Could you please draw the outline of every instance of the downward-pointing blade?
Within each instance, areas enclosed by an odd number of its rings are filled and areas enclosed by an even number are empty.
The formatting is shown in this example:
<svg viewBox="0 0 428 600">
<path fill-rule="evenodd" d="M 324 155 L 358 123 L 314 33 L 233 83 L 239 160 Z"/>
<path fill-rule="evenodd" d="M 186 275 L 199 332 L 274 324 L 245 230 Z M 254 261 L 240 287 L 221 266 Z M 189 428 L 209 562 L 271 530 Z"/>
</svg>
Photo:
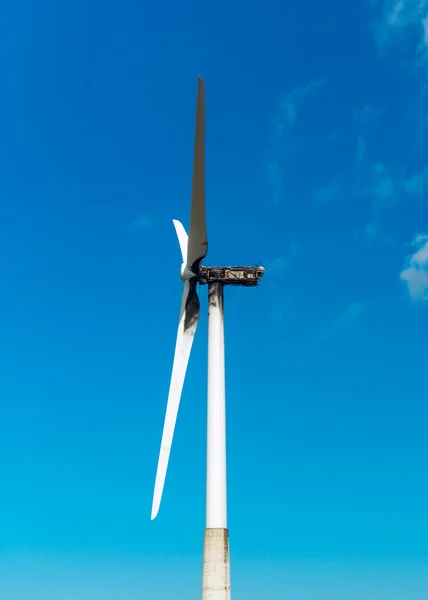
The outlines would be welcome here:
<svg viewBox="0 0 428 600">
<path fill-rule="evenodd" d="M 169 458 L 177 416 L 184 381 L 190 354 L 199 317 L 200 309 L 199 301 L 196 290 L 196 278 L 185 282 L 184 287 L 174 358 L 167 406 L 156 477 L 151 516 L 152 520 L 157 516 L 159 509 L 163 491 Z"/>
<path fill-rule="evenodd" d="M 208 247 L 206 224 L 205 197 L 205 91 L 203 78 L 199 77 L 198 86 L 194 148 L 194 159 L 190 223 L 187 256 L 187 265 L 196 275 L 200 263 L 207 253 Z"/>
</svg>

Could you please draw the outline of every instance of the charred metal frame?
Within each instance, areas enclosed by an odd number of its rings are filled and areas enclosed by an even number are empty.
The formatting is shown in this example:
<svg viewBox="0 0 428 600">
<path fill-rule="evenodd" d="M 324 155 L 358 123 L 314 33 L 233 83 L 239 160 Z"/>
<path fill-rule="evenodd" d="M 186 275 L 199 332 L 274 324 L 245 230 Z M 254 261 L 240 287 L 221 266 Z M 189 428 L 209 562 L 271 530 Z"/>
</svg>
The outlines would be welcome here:
<svg viewBox="0 0 428 600">
<path fill-rule="evenodd" d="M 255 267 L 251 266 L 221 267 L 201 266 L 199 269 L 198 281 L 200 285 L 204 285 L 216 282 L 226 285 L 244 286 L 249 287 L 257 286 L 264 273 L 264 268 L 260 266 Z"/>
</svg>

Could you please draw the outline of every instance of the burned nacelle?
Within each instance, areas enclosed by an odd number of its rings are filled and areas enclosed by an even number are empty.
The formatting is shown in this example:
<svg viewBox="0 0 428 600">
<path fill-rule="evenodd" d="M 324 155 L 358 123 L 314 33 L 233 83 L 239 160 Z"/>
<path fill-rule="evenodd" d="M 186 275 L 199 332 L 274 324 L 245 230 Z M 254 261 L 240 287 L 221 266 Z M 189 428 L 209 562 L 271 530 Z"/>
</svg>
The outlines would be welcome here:
<svg viewBox="0 0 428 600">
<path fill-rule="evenodd" d="M 199 276 L 198 280 L 201 285 L 208 284 L 214 282 L 218 282 L 224 285 L 257 286 L 264 273 L 264 268 L 259 266 L 255 267 L 244 266 L 228 267 L 219 267 L 201 266 L 199 270 Z"/>
</svg>

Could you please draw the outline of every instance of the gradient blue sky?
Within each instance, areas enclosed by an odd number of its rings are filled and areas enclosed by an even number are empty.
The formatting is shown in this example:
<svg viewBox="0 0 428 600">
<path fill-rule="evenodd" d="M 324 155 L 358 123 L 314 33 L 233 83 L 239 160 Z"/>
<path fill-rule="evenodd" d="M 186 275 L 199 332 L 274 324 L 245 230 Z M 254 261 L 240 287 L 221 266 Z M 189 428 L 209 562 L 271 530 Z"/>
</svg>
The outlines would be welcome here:
<svg viewBox="0 0 428 600">
<path fill-rule="evenodd" d="M 207 193 L 211 264 L 262 262 L 268 270 L 260 288 L 227 290 L 226 305 L 229 489 L 233 595 L 250 600 L 425 600 L 428 596 L 427 337 L 428 315 L 428 0 L 227 3 L 55 0 L 14 0 L 0 8 L 1 139 L 0 252 L 0 593 L 5 600 L 160 600 L 199 597 L 205 488 L 206 296 L 183 397 L 161 512 L 150 522 L 151 499 L 170 374 L 181 292 L 180 254 L 171 219 L 188 221 L 197 74 L 205 76 L 207 95 Z"/>
</svg>

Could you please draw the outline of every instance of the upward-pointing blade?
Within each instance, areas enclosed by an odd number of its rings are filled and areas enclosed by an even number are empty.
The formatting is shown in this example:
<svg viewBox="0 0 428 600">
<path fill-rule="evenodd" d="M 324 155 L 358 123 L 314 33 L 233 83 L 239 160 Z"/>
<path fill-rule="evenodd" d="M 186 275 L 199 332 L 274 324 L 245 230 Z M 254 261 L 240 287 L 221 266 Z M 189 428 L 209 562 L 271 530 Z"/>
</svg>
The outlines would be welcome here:
<svg viewBox="0 0 428 600">
<path fill-rule="evenodd" d="M 198 84 L 194 149 L 194 158 L 190 223 L 187 256 L 187 267 L 197 276 L 199 266 L 202 260 L 207 254 L 208 246 L 206 226 L 205 197 L 205 91 L 203 78 L 199 77 Z"/>
<path fill-rule="evenodd" d="M 166 413 L 156 477 L 151 516 L 152 520 L 157 516 L 159 509 L 163 491 L 171 447 L 183 385 L 200 311 L 199 301 L 196 291 L 197 278 L 184 282 L 184 288 L 174 358 Z"/>
</svg>

